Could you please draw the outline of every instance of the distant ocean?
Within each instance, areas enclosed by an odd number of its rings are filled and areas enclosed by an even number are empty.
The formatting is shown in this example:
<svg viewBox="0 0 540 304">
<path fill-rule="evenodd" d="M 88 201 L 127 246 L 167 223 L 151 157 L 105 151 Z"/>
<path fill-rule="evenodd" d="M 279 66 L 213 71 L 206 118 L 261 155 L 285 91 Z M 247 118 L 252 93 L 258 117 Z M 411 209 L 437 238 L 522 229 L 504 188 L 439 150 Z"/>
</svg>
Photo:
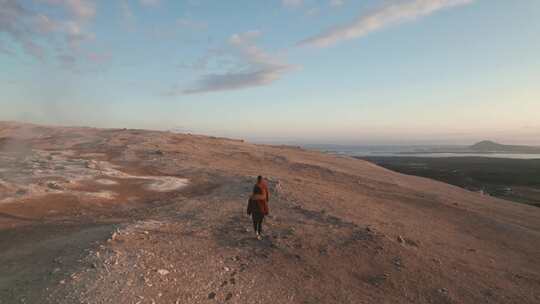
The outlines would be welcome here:
<svg viewBox="0 0 540 304">
<path fill-rule="evenodd" d="M 320 151 L 327 153 L 337 154 L 362 157 L 421 157 L 483 157 L 500 158 L 523 159 L 540 159 L 540 154 L 499 153 L 470 153 L 438 152 L 434 153 L 424 151 L 448 151 L 464 149 L 467 146 L 440 146 L 442 145 L 433 146 L 425 145 L 421 146 L 417 145 L 413 146 L 397 145 L 382 145 L 358 146 L 336 145 L 314 144 L 306 144 L 301 146 L 307 149 Z"/>
</svg>

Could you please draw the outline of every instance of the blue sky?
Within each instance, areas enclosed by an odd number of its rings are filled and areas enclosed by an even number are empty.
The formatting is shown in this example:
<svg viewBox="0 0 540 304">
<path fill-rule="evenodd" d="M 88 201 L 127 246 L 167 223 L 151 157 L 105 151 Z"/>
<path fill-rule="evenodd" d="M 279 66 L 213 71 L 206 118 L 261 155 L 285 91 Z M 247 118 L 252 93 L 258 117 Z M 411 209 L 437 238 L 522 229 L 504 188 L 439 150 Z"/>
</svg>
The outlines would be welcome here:
<svg viewBox="0 0 540 304">
<path fill-rule="evenodd" d="M 265 141 L 358 144 L 468 143 L 487 138 L 506 142 L 540 144 L 540 8 L 540 0 L 472 0 L 237 0 L 233 1 L 189 0 L 0 0 L 0 120 L 15 120 L 49 124 L 168 129 Z"/>
</svg>

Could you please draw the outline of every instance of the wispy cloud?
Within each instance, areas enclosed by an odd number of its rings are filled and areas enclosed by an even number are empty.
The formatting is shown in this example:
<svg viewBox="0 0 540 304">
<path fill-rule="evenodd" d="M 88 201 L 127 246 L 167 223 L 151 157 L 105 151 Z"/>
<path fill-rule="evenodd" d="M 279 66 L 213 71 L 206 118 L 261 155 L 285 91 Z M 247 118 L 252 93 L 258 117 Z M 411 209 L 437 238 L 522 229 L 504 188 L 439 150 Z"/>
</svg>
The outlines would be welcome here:
<svg viewBox="0 0 540 304">
<path fill-rule="evenodd" d="M 303 4 L 303 0 L 281 0 L 283 6 L 288 7 L 297 7 L 302 5 Z"/>
<path fill-rule="evenodd" d="M 330 6 L 334 7 L 338 7 L 344 5 L 345 1 L 343 0 L 330 0 Z"/>
<path fill-rule="evenodd" d="M 133 11 L 128 1 L 129 0 L 120 0 L 119 5 L 120 10 L 120 14 L 122 18 L 123 25 L 126 26 L 129 30 L 133 30 L 135 26 L 135 23 L 136 19 Z"/>
<path fill-rule="evenodd" d="M 13 41 L 18 44 L 29 54 L 37 59 L 44 60 L 48 52 L 56 53 L 55 58 L 63 65 L 70 62 L 74 62 L 73 58 L 78 50 L 79 45 L 82 41 L 93 38 L 93 34 L 85 29 L 87 23 L 96 16 L 96 11 L 95 2 L 87 0 L 34 0 L 37 2 L 48 5 L 52 9 L 58 9 L 63 10 L 67 13 L 65 18 L 59 19 L 54 19 L 44 13 L 36 12 L 29 9 L 22 5 L 23 1 L 11 0 L 0 0 L 0 33 L 5 33 L 12 38 Z M 61 36 L 62 40 L 54 39 Z M 48 48 L 43 45 L 49 43 Z"/>
<path fill-rule="evenodd" d="M 39 23 L 40 19 L 38 15 L 34 14 L 23 7 L 17 1 L 9 0 L 0 0 L 0 33 L 4 33 L 11 37 L 16 42 L 21 45 L 26 52 L 39 59 L 43 59 L 44 53 L 43 48 L 36 44 L 33 40 L 34 36 L 39 35 Z"/>
<path fill-rule="evenodd" d="M 348 24 L 334 28 L 304 40 L 298 44 L 303 45 L 319 47 L 325 47 L 330 46 L 342 41 L 354 39 L 362 37 L 372 32 L 383 28 L 392 25 L 416 19 L 420 17 L 429 15 L 439 10 L 456 6 L 470 4 L 475 0 L 408 0 L 406 1 L 397 1 L 383 6 L 366 15 L 361 15 L 352 22 Z M 341 1 L 333 1 L 337 3 Z"/>
<path fill-rule="evenodd" d="M 258 47 L 255 43 L 256 39 L 261 36 L 261 32 L 257 31 L 251 31 L 232 35 L 228 40 L 229 51 L 216 52 L 217 56 L 228 57 L 232 56 L 236 58 L 236 63 L 231 65 L 230 61 L 226 63 L 227 67 L 224 72 L 213 72 L 202 75 L 194 84 L 193 86 L 180 90 L 180 94 L 193 94 L 243 89 L 253 87 L 268 85 L 279 79 L 286 73 L 294 69 L 294 66 L 287 63 L 279 56 L 267 52 Z M 204 65 L 208 67 L 208 59 L 204 59 Z"/>
<path fill-rule="evenodd" d="M 156 6 L 160 4 L 160 0 L 140 0 L 140 4 L 144 6 Z"/>
</svg>

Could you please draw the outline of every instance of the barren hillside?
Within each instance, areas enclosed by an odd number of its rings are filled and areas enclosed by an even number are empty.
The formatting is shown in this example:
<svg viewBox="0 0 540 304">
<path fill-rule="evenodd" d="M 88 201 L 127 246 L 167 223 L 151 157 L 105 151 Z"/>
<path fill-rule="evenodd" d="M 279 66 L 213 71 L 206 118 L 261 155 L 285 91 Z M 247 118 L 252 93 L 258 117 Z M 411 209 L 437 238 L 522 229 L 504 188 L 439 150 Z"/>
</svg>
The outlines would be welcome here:
<svg viewBox="0 0 540 304">
<path fill-rule="evenodd" d="M 364 161 L 287 147 L 257 145 L 229 139 L 141 130 L 46 127 L 17 123 L 0 123 L 0 303 L 367 303 L 540 303 L 540 209 L 496 199 L 430 180 L 394 173 Z M 265 220 L 265 237 L 260 242 L 255 238 L 245 208 L 255 177 L 260 174 L 268 177 L 271 190 L 270 217 Z"/>
</svg>

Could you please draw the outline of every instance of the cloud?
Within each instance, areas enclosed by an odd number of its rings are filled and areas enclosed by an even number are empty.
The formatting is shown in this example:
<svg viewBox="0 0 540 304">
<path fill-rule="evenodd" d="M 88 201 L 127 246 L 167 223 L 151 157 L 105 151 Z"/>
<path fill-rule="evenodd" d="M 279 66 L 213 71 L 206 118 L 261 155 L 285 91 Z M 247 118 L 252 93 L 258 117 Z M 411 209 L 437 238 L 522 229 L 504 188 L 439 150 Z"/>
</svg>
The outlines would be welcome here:
<svg viewBox="0 0 540 304">
<path fill-rule="evenodd" d="M 90 0 L 39 0 L 39 2 L 46 3 L 50 5 L 56 5 L 62 7 L 68 11 L 74 18 L 80 21 L 85 21 L 93 18 L 96 14 L 96 7 L 94 2 Z"/>
<path fill-rule="evenodd" d="M 158 6 L 160 4 L 160 0 L 140 0 L 140 4 L 144 6 Z"/>
<path fill-rule="evenodd" d="M 119 5 L 120 9 L 120 13 L 125 26 L 129 29 L 133 30 L 134 28 L 136 19 L 132 9 L 127 0 L 120 0 Z"/>
<path fill-rule="evenodd" d="M 359 38 L 367 35 L 372 32 L 388 26 L 408 21 L 424 16 L 429 15 L 439 10 L 456 6 L 470 4 L 475 0 L 408 0 L 406 1 L 396 1 L 379 8 L 366 15 L 359 16 L 358 18 L 349 24 L 334 28 L 304 40 L 298 44 L 304 46 L 327 47 L 342 41 Z"/>
<path fill-rule="evenodd" d="M 23 7 L 16 1 L 12 0 L 0 0 L 0 33 L 4 33 L 8 35 L 28 53 L 36 58 L 41 59 L 44 57 L 44 51 L 42 47 L 34 42 L 33 38 L 43 30 L 48 29 L 48 27 L 40 28 L 40 24 L 44 22 L 45 19 L 36 14 L 34 14 Z"/>
<path fill-rule="evenodd" d="M 199 81 L 197 87 L 189 89 L 183 90 L 183 94 L 191 94 L 242 89 L 252 87 L 268 85 L 281 77 L 283 73 L 284 73 L 290 69 L 285 66 L 267 66 L 252 71 L 225 73 L 227 74 L 209 74 L 202 77 Z"/>
<path fill-rule="evenodd" d="M 49 6 L 43 11 L 51 15 L 31 10 L 21 4 L 26 2 L 15 0 L 0 0 L 0 33 L 5 33 L 11 39 L 14 44 L 19 46 L 28 54 L 42 61 L 50 56 L 63 67 L 72 66 L 83 56 L 79 48 L 81 42 L 95 38 L 94 34 L 86 30 L 88 24 L 96 15 L 95 1 L 83 0 L 33 0 L 35 2 Z M 64 11 L 65 15 L 57 14 L 57 10 Z M 35 8 L 40 6 L 29 6 Z"/>
<path fill-rule="evenodd" d="M 303 0 L 281 0 L 283 6 L 288 7 L 297 7 L 303 5 Z"/>
<path fill-rule="evenodd" d="M 261 32 L 257 31 L 251 31 L 233 35 L 229 38 L 228 45 L 231 51 L 216 51 L 217 57 L 230 57 L 231 55 L 237 59 L 237 63 L 232 65 L 230 61 L 224 60 L 226 67 L 226 72 L 212 72 L 204 74 L 195 82 L 193 86 L 180 91 L 181 94 L 194 94 L 220 91 L 235 90 L 268 85 L 280 79 L 286 73 L 294 69 L 295 67 L 286 63 L 278 56 L 266 52 L 254 44 L 254 41 L 261 36 Z M 206 67 L 210 66 L 207 58 L 204 62 Z"/>
<path fill-rule="evenodd" d="M 334 7 L 338 7 L 343 5 L 345 1 L 343 0 L 330 0 L 330 6 Z"/>
</svg>

